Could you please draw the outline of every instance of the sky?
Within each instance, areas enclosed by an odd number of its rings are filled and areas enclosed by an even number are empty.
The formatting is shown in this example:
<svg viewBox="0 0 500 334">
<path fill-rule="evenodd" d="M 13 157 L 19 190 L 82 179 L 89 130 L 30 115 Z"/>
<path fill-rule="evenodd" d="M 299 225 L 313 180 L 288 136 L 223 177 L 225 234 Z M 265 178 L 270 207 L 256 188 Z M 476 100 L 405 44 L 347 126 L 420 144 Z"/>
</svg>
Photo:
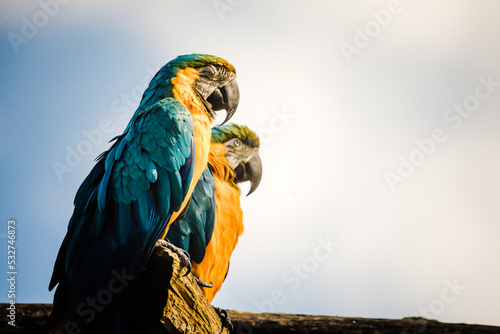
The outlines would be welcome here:
<svg viewBox="0 0 500 334">
<path fill-rule="evenodd" d="M 427 317 L 445 322 L 461 322 L 500 326 L 500 269 L 498 265 L 500 225 L 500 112 L 500 24 L 496 14 L 500 8 L 498 1 L 314 1 L 246 1 L 242 0 L 188 1 L 108 1 L 52 0 L 26 1 L 0 0 L 0 211 L 1 215 L 0 248 L 7 259 L 8 221 L 16 221 L 16 303 L 52 302 L 53 292 L 47 291 L 53 265 L 72 213 L 74 194 L 95 163 L 93 159 L 109 147 L 108 140 L 122 133 L 150 79 L 160 67 L 180 54 L 205 53 L 224 57 L 236 67 L 241 100 L 232 122 L 249 126 L 260 136 L 263 179 L 256 193 L 242 199 L 245 230 L 233 254 L 228 278 L 212 304 L 239 311 L 292 313 L 377 318 Z M 7 279 L 0 282 L 0 302 L 9 302 Z M 3 260 L 3 277 L 10 271 Z"/>
</svg>

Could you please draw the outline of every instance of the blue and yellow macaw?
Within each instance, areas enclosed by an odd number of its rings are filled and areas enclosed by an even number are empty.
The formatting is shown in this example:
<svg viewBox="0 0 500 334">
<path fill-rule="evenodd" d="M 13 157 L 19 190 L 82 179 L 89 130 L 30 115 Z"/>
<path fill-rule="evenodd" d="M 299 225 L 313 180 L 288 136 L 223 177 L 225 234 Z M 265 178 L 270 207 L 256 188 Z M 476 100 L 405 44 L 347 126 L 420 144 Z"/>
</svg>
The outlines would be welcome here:
<svg viewBox="0 0 500 334">
<path fill-rule="evenodd" d="M 160 69 L 144 93 L 139 106 L 122 135 L 116 137 L 113 146 L 97 158 L 97 163 L 80 187 L 74 201 L 75 208 L 69 224 L 67 233 L 58 254 L 49 287 L 50 291 L 58 284 L 54 299 L 54 308 L 49 323 L 54 334 L 65 325 L 67 331 L 83 333 L 122 333 L 123 329 L 118 315 L 120 306 L 135 278 L 143 267 L 158 240 L 164 238 L 169 226 L 185 208 L 199 179 L 206 168 L 211 145 L 211 125 L 217 111 L 226 109 L 226 122 L 234 113 L 240 100 L 235 68 L 224 59 L 210 55 L 192 54 L 176 58 Z"/>
<path fill-rule="evenodd" d="M 197 184 L 185 216 L 182 221 L 175 222 L 168 231 L 166 238 L 175 245 L 187 251 L 191 257 L 192 265 L 192 272 L 201 282 L 202 289 L 210 303 L 219 290 L 228 273 L 230 257 L 243 231 L 243 216 L 240 204 L 240 190 L 236 183 L 247 181 L 251 182 L 250 194 L 255 190 L 260 182 L 262 174 L 262 167 L 260 158 L 258 154 L 259 146 L 259 137 L 245 126 L 231 125 L 221 125 L 212 129 L 212 141 L 209 157 L 209 166 L 204 172 Z M 211 282 L 210 286 L 204 282 Z"/>
</svg>

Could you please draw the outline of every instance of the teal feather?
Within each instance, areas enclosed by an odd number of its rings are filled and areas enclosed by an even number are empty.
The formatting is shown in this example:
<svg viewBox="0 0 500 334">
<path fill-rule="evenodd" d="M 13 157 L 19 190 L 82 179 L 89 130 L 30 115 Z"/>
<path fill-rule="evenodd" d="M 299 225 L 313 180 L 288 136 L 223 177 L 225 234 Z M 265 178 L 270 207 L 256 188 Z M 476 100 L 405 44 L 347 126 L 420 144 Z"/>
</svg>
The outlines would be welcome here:
<svg viewBox="0 0 500 334">
<path fill-rule="evenodd" d="M 112 183 L 115 188 L 117 188 L 121 186 L 122 182 L 122 174 L 124 173 L 117 173 L 114 177 Z"/>
<path fill-rule="evenodd" d="M 167 158 L 164 153 L 167 150 L 158 145 L 156 145 L 154 157 L 154 161 L 157 165 L 162 166 L 166 166 L 168 165 L 168 161 Z"/>
<path fill-rule="evenodd" d="M 192 260 L 200 264 L 205 255 L 205 251 L 213 233 L 215 218 L 215 182 L 211 171 L 207 168 L 198 182 L 195 188 L 188 208 L 185 217 L 180 221 L 176 221 L 169 229 L 166 238 L 173 244 L 183 249 L 189 253 Z"/>
<path fill-rule="evenodd" d="M 154 91 L 150 91 L 146 94 L 145 92 L 143 95 L 141 103 L 139 107 L 140 108 L 142 107 L 149 102 L 154 93 Z"/>
<path fill-rule="evenodd" d="M 114 153 L 115 151 L 114 158 L 116 160 L 120 160 L 122 154 L 126 144 L 129 143 L 125 140 L 121 140 L 118 145 L 114 148 Z"/>
<path fill-rule="evenodd" d="M 148 157 L 144 154 L 140 154 L 137 156 L 140 156 L 140 160 L 137 163 L 137 164 L 141 170 L 145 171 L 147 167 L 149 162 Z"/>
<path fill-rule="evenodd" d="M 168 173 L 170 180 L 169 184 L 171 185 L 171 203 L 172 209 L 173 211 L 177 211 L 179 210 L 184 199 L 182 185 L 181 175 L 177 172 L 173 173 Z"/>
<path fill-rule="evenodd" d="M 188 190 L 191 183 L 195 164 L 191 162 L 195 161 L 195 149 L 194 138 L 191 139 L 190 149 L 191 155 L 187 157 L 184 166 L 180 169 L 181 173 L 181 177 L 183 184 L 184 189 L 183 196 L 184 198 L 187 194 Z"/>
<path fill-rule="evenodd" d="M 107 197 L 106 195 L 107 193 L 107 189 L 109 178 L 110 178 L 112 169 L 111 167 L 106 170 L 103 177 L 102 181 L 99 183 L 98 192 L 98 209 L 101 214 L 105 209 Z M 96 231 L 100 231 L 102 227 L 96 227 Z M 99 232 L 95 234 L 98 236 Z"/>
<path fill-rule="evenodd" d="M 155 163 L 153 161 L 149 161 L 148 167 L 147 170 L 147 176 L 148 180 L 152 183 L 154 183 L 157 181 L 158 177 L 158 171 L 157 171 Z"/>
<path fill-rule="evenodd" d="M 128 231 L 129 227 L 130 213 L 130 206 L 125 203 L 119 203 L 115 212 L 115 222 L 113 225 L 113 237 L 116 243 L 115 247 L 124 244 L 127 238 Z"/>
<path fill-rule="evenodd" d="M 130 126 L 132 127 L 128 128 L 127 135 L 126 134 L 125 139 L 127 142 L 131 142 L 133 140 L 135 133 L 134 128 L 135 130 L 135 126 Z"/>
<path fill-rule="evenodd" d="M 132 220 L 136 226 L 141 232 L 147 229 L 148 221 L 148 207 L 147 203 L 146 194 L 144 193 L 139 196 L 137 200 L 132 203 Z"/>
<path fill-rule="evenodd" d="M 89 205 L 96 195 L 97 188 L 93 189 L 92 190 L 92 191 L 87 201 L 83 210 L 83 212 L 86 212 L 88 210 L 89 206 Z"/>
<path fill-rule="evenodd" d="M 138 194 L 142 192 L 144 190 L 141 183 L 137 182 L 128 182 L 127 185 L 129 187 L 131 195 L 132 194 Z M 133 173 L 132 175 L 136 174 L 140 174 L 138 173 Z M 136 196 L 134 196 L 134 201 L 136 198 Z"/>
<path fill-rule="evenodd" d="M 155 207 L 158 213 L 161 218 L 165 218 L 168 214 L 170 210 L 171 198 L 171 187 L 170 180 L 168 175 L 169 173 L 158 167 L 158 178 L 156 182 L 152 185 L 151 190 L 154 195 L 153 200 L 156 201 Z"/>
<path fill-rule="evenodd" d="M 168 163 L 173 170 L 179 170 L 181 166 L 180 160 L 182 156 L 182 160 L 184 155 L 180 155 L 178 149 L 172 149 L 170 146 L 168 149 L 168 153 L 166 156 L 168 159 Z"/>
</svg>

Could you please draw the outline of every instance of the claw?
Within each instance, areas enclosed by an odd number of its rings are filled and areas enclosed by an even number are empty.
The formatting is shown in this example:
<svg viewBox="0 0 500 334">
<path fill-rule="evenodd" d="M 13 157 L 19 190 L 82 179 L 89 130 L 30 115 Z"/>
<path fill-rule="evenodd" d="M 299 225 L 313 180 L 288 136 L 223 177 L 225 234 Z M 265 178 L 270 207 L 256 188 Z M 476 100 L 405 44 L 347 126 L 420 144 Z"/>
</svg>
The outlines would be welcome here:
<svg viewBox="0 0 500 334">
<path fill-rule="evenodd" d="M 203 287 L 207 288 L 211 288 L 213 287 L 213 283 L 212 282 L 208 283 L 199 279 L 199 278 L 193 275 L 194 278 L 200 288 Z"/>
<path fill-rule="evenodd" d="M 226 310 L 213 306 L 215 312 L 217 313 L 221 320 L 222 325 L 221 332 L 221 334 L 224 327 L 228 329 L 231 334 L 234 328 L 234 327 L 231 321 L 230 321 Z"/>
<path fill-rule="evenodd" d="M 183 267 L 187 268 L 187 269 L 186 273 L 182 276 L 187 276 L 191 271 L 192 267 L 189 253 L 185 251 L 185 250 L 174 245 L 169 242 L 168 239 L 164 239 L 166 240 L 159 240 L 159 242 L 161 241 L 163 246 L 165 246 L 178 255 L 180 261 L 181 267 L 182 268 Z"/>
<path fill-rule="evenodd" d="M 181 258 L 181 264 L 185 266 L 187 269 L 186 273 L 182 276 L 186 276 L 191 273 L 191 271 L 192 267 L 189 253 L 183 249 L 178 248 L 184 253 L 185 257 Z"/>
</svg>

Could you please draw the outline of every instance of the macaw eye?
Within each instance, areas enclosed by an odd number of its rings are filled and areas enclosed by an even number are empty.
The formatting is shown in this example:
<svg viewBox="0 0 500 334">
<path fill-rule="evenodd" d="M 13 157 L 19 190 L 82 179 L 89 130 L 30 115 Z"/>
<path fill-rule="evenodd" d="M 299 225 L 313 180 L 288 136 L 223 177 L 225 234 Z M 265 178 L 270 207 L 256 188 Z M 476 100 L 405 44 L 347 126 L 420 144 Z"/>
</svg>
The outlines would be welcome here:
<svg viewBox="0 0 500 334">
<path fill-rule="evenodd" d="M 207 65 L 208 74 L 213 78 L 211 79 L 215 79 L 218 75 L 219 70 L 218 67 L 217 67 L 213 65 L 209 65 L 208 67 Z"/>
<path fill-rule="evenodd" d="M 215 77 L 217 73 L 217 68 L 213 65 L 209 65 L 202 67 L 198 68 L 199 76 L 211 80 L 215 80 Z"/>
<path fill-rule="evenodd" d="M 213 74 L 217 73 L 217 67 L 213 65 L 209 65 L 209 67 L 208 67 L 211 73 Z"/>
<path fill-rule="evenodd" d="M 241 140 L 237 139 L 234 141 L 234 145 L 237 149 L 238 148 L 240 147 L 242 143 Z"/>
</svg>

